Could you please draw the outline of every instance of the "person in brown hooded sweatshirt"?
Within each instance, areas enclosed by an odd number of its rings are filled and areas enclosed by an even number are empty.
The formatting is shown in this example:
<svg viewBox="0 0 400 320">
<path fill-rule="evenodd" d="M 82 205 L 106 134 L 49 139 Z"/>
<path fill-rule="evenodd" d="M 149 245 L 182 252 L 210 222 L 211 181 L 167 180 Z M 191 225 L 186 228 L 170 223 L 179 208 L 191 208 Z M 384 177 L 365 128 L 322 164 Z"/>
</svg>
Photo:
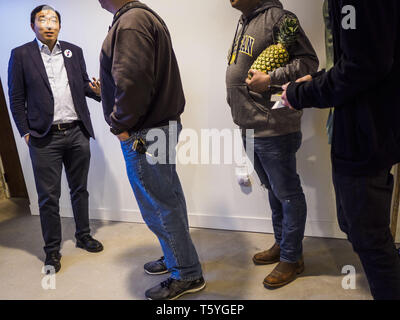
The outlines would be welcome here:
<svg viewBox="0 0 400 320">
<path fill-rule="evenodd" d="M 113 134 L 118 136 L 125 159 L 128 176 L 143 218 L 149 228 L 158 238 L 164 254 L 161 259 L 145 264 L 144 269 L 147 274 L 156 275 L 171 272 L 171 277 L 145 292 L 146 299 L 155 300 L 170 300 L 179 298 L 183 294 L 201 291 L 206 285 L 197 253 L 190 236 L 185 198 L 176 170 L 175 159 L 175 149 L 182 126 L 180 120 L 185 104 L 185 100 L 178 66 L 168 29 L 161 17 L 147 6 L 139 1 L 113 0 L 100 0 L 102 7 L 114 14 L 114 19 L 102 48 L 100 77 L 103 84 L 102 93 L 104 114 Z M 148 151 L 154 143 L 154 137 L 150 138 L 151 131 L 166 142 L 160 146 L 164 151 L 158 150 L 158 157 L 162 152 L 166 157 L 165 162 L 152 163 L 153 156 Z M 163 136 L 158 136 L 161 131 Z"/>
</svg>

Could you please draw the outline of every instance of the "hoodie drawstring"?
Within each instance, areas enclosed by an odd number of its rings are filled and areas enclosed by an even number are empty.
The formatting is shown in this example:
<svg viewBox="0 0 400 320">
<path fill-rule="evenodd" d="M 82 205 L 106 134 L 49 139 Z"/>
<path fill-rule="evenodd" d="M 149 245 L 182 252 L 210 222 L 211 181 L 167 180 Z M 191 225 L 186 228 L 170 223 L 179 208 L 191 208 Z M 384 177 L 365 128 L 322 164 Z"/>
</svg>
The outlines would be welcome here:
<svg viewBox="0 0 400 320">
<path fill-rule="evenodd" d="M 235 58 L 234 62 L 236 65 L 238 57 L 240 50 L 240 49 L 244 35 L 247 24 L 247 20 L 244 21 L 246 22 L 242 24 L 242 30 L 241 34 L 239 38 L 237 49 L 235 54 Z"/>
<path fill-rule="evenodd" d="M 231 63 L 232 58 L 234 55 L 235 53 L 235 60 L 232 62 L 235 64 L 237 63 L 238 55 L 240 51 L 241 43 L 243 39 L 246 30 L 246 26 L 248 25 L 249 20 L 247 19 L 244 20 L 244 22 L 242 22 L 242 19 L 240 19 L 237 26 L 233 42 L 231 52 L 231 54 L 229 58 L 228 65 L 232 64 Z M 235 48 L 236 40 L 238 33 L 239 27 L 242 23 L 242 29 L 237 43 L 236 52 L 234 52 Z"/>
<path fill-rule="evenodd" d="M 231 62 L 234 52 L 235 47 L 236 39 L 238 33 L 239 27 L 241 23 L 241 20 L 239 20 L 235 33 L 235 35 L 233 41 L 230 55 L 228 61 L 228 65 L 232 64 L 231 63 Z"/>
</svg>

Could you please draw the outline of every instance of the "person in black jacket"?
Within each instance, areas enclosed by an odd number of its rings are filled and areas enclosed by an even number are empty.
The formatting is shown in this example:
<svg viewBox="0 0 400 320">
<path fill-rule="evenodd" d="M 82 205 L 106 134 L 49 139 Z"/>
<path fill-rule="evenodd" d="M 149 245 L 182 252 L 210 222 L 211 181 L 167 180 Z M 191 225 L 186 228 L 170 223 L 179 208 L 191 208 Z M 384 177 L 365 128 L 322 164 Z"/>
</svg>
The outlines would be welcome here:
<svg viewBox="0 0 400 320">
<path fill-rule="evenodd" d="M 329 0 L 329 11 L 333 29 L 335 66 L 328 72 L 309 76 L 284 86 L 283 100 L 285 105 L 298 110 L 309 107 L 325 108 L 335 106 L 332 147 L 333 179 L 336 195 L 338 218 L 341 229 L 346 233 L 355 251 L 359 255 L 369 282 L 372 294 L 375 299 L 400 299 L 400 262 L 389 227 L 393 182 L 393 178 L 390 172 L 393 165 L 400 162 L 400 93 L 398 87 L 398 76 L 400 72 L 400 2 L 396 0 L 372 1 Z"/>
<path fill-rule="evenodd" d="M 31 14 L 31 26 L 36 36 L 35 40 L 12 50 L 9 65 L 8 83 L 9 87 L 10 108 L 20 134 L 25 140 L 29 148 L 38 196 L 39 209 L 46 256 L 45 265 L 52 266 L 57 273 L 61 267 L 60 259 L 61 227 L 59 211 L 59 200 L 61 189 L 61 172 L 64 165 L 70 190 L 73 213 L 75 218 L 77 246 L 91 252 L 98 252 L 104 249 L 102 244 L 91 237 L 89 225 L 87 181 L 90 161 L 90 146 L 89 139 L 94 135 L 86 100 L 86 96 L 100 101 L 100 84 L 95 78 L 92 84 L 87 75 L 82 49 L 70 43 L 58 40 L 61 21 L 61 15 L 50 6 L 42 5 L 35 8 Z"/>
</svg>

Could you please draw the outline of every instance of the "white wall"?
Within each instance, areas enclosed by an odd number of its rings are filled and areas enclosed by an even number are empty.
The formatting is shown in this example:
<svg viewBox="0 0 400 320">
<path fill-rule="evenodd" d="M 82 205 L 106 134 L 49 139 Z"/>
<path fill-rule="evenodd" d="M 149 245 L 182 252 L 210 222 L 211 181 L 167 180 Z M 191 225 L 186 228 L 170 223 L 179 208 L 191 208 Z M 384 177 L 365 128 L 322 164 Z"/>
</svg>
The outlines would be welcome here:
<svg viewBox="0 0 400 320">
<path fill-rule="evenodd" d="M 146 2 L 164 18 L 170 29 L 181 70 L 187 99 L 187 106 L 183 118 L 184 127 L 199 130 L 203 128 L 234 128 L 225 96 L 225 76 L 227 53 L 232 41 L 239 13 L 231 8 L 228 0 L 147 0 Z M 186 196 L 191 225 L 195 227 L 203 227 L 251 231 L 272 232 L 271 216 L 266 193 L 254 175 L 252 190 L 242 190 L 236 182 L 234 165 L 180 165 L 178 169 Z M 91 217 L 120 221 L 142 221 L 125 173 L 125 168 L 118 141 L 109 133 L 103 118 L 101 105 L 91 100 L 89 104 L 97 140 L 92 142 L 92 158 L 89 182 Z M 334 195 L 331 182 L 331 172 L 325 126 L 328 111 L 306 110 L 303 122 L 304 143 L 298 155 L 298 165 L 308 203 L 308 218 L 306 234 L 314 236 L 342 237 L 336 222 Z M 62 15 L 62 27 L 60 39 L 72 42 L 82 47 L 85 55 L 89 76 L 97 76 L 99 50 L 112 19 L 112 15 L 102 9 L 97 1 L 66 0 L 49 0 L 47 4 L 54 6 Z M 26 42 L 33 40 L 34 36 L 29 26 L 29 12 L 43 1 L 24 0 L 12 1 L 0 0 L 0 28 L 2 36 L 0 54 L 0 76 L 6 89 L 8 57 L 11 49 Z M 283 5 L 296 13 L 315 47 L 321 60 L 321 66 L 325 65 L 322 11 L 322 0 L 285 0 Z M 32 214 L 38 214 L 37 199 L 29 156 L 27 148 L 14 127 L 15 134 L 31 202 Z M 62 216 L 71 216 L 67 184 L 63 177 L 63 190 L 60 204 Z"/>
</svg>

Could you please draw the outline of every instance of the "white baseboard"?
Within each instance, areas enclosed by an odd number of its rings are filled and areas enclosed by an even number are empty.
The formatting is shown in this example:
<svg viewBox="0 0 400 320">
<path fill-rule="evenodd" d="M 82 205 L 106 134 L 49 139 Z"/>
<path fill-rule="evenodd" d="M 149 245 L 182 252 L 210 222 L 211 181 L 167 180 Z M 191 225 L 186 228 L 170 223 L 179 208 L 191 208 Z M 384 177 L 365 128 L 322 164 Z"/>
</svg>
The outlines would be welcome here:
<svg viewBox="0 0 400 320">
<path fill-rule="evenodd" d="M 272 222 L 270 218 L 246 217 L 239 216 L 227 217 L 194 213 L 188 213 L 191 228 L 201 228 L 225 230 L 264 233 L 273 233 Z M 139 210 L 122 210 L 118 212 L 105 209 L 90 209 L 90 219 L 121 222 L 140 223 L 144 223 Z M 307 220 L 305 235 L 315 237 L 334 238 L 343 239 L 347 238 L 340 230 L 336 222 L 326 221 Z M 73 217 L 71 208 L 60 208 L 61 217 Z M 30 206 L 32 215 L 39 215 L 39 210 L 37 206 L 31 204 Z"/>
</svg>

